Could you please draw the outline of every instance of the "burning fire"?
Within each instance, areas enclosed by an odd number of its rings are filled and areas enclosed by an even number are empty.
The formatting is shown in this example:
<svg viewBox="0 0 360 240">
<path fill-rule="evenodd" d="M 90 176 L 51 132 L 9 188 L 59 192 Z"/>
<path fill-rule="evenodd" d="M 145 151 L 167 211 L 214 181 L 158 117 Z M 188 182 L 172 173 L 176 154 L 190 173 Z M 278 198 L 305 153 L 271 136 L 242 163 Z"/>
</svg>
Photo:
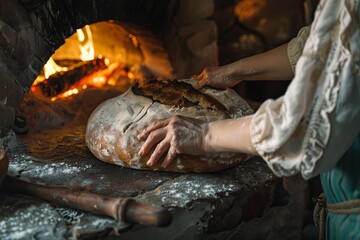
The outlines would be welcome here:
<svg viewBox="0 0 360 240">
<path fill-rule="evenodd" d="M 235 12 L 240 21 L 243 22 L 249 21 L 259 16 L 263 10 L 267 3 L 267 1 L 263 0 L 242 0 L 244 1 L 239 1 L 235 8 Z"/>
<path fill-rule="evenodd" d="M 79 43 L 79 48 L 81 52 L 81 56 L 80 57 L 82 61 L 93 60 L 95 55 L 94 46 L 91 30 L 89 25 L 84 26 L 84 30 L 81 29 L 77 29 L 77 35 L 80 45 Z"/>
<path fill-rule="evenodd" d="M 92 33 L 90 28 L 87 24 L 83 29 L 78 29 L 76 33 L 78 41 L 78 45 L 80 52 L 79 61 L 74 65 L 66 67 L 61 66 L 51 57 L 45 65 L 43 69 L 43 74 L 39 75 L 32 85 L 31 90 L 34 93 L 40 92 L 44 96 L 50 98 L 51 101 L 62 99 L 78 94 L 82 91 L 91 87 L 94 88 L 100 88 L 106 85 L 111 86 L 115 86 L 119 77 L 127 77 L 130 81 L 134 82 L 134 74 L 125 70 L 124 66 L 118 63 L 110 63 L 109 59 L 105 58 L 100 55 L 95 58 L 95 51 Z M 135 47 L 138 47 L 136 36 L 131 35 L 130 38 Z"/>
</svg>

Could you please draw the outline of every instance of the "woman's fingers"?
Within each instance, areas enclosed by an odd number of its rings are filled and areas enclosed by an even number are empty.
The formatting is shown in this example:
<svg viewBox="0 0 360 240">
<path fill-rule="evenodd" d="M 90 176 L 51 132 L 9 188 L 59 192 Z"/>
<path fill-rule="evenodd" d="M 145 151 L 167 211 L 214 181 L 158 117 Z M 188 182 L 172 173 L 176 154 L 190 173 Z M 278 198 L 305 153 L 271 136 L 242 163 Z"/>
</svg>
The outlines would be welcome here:
<svg viewBox="0 0 360 240">
<path fill-rule="evenodd" d="M 148 167 L 149 166 L 152 166 L 157 163 L 160 158 L 167 152 L 170 146 L 169 140 L 165 139 L 163 141 L 158 144 L 151 156 L 147 162 Z"/>
<path fill-rule="evenodd" d="M 201 80 L 204 76 L 204 75 L 205 74 L 203 70 L 199 75 L 192 75 L 191 79 L 193 80 L 197 80 L 197 81 Z"/>
<path fill-rule="evenodd" d="M 197 79 L 197 84 L 196 82 L 195 88 L 199 89 L 201 88 L 208 83 L 208 75 L 206 74 L 202 74 L 202 77 Z"/>
<path fill-rule="evenodd" d="M 169 123 L 169 119 L 161 119 L 163 120 L 159 120 L 153 123 L 142 131 L 137 137 L 140 140 L 145 140 L 151 132 L 152 132 L 157 129 L 163 128 L 164 127 Z"/>
<path fill-rule="evenodd" d="M 149 166 L 152 166 L 156 164 L 165 153 L 167 152 L 166 156 L 161 165 L 164 168 L 168 167 L 172 162 L 175 158 L 177 154 L 173 147 L 170 145 L 170 141 L 165 139 L 160 143 L 158 144 L 156 148 L 147 162 L 148 167 Z"/>
<path fill-rule="evenodd" d="M 144 141 L 144 142 L 138 154 L 144 156 L 154 149 L 147 163 L 148 166 L 152 166 L 158 162 L 164 155 L 165 157 L 162 165 L 165 169 L 174 160 L 177 154 L 185 153 L 196 154 L 201 154 L 203 137 L 206 126 L 201 120 L 183 116 L 174 116 L 165 120 L 161 120 L 158 122 L 151 125 L 139 135 L 139 139 Z"/>
<path fill-rule="evenodd" d="M 204 70 L 200 73 L 202 74 L 197 75 L 193 75 L 191 79 L 194 80 L 198 81 L 197 82 L 195 86 L 195 88 L 199 89 L 203 87 L 206 84 L 207 80 L 207 74 L 205 70 Z"/>
<path fill-rule="evenodd" d="M 170 147 L 168 151 L 167 155 L 163 162 L 161 166 L 164 168 L 168 167 L 170 164 L 175 158 L 177 154 L 173 147 Z"/>
<path fill-rule="evenodd" d="M 205 79 L 201 79 L 203 80 L 199 80 L 195 85 L 195 88 L 198 89 L 202 88 L 205 84 L 206 86 L 206 80 Z"/>
<path fill-rule="evenodd" d="M 145 155 L 152 149 L 155 144 L 157 144 L 165 138 L 167 133 L 165 129 L 163 128 L 159 129 L 157 129 L 151 132 L 143 144 L 138 153 L 140 156 L 144 156 Z"/>
</svg>

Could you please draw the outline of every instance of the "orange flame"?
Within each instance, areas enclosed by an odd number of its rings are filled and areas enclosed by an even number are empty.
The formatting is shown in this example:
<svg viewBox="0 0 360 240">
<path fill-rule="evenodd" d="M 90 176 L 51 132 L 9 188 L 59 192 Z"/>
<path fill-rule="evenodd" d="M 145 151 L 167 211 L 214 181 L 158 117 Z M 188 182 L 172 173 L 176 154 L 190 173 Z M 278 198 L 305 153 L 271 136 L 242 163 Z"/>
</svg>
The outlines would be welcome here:
<svg viewBox="0 0 360 240">
<path fill-rule="evenodd" d="M 80 59 L 83 61 L 93 60 L 95 55 L 94 45 L 91 30 L 89 25 L 87 25 L 82 29 L 77 29 L 77 36 L 79 41 L 79 45 L 78 46 L 80 50 L 81 54 L 80 55 Z M 68 68 L 66 67 L 62 67 L 57 64 L 51 56 L 50 58 L 46 64 L 45 64 L 43 69 L 44 75 L 42 76 L 39 75 L 35 81 L 34 80 L 34 85 L 35 85 L 47 79 L 52 75 L 58 72 L 63 72 L 68 70 Z"/>
<path fill-rule="evenodd" d="M 94 45 L 92 35 L 92 33 L 89 25 L 87 25 L 82 29 L 77 29 L 77 34 L 79 42 L 79 47 L 81 54 L 80 58 L 83 61 L 93 60 L 95 55 Z"/>
<path fill-rule="evenodd" d="M 110 63 L 109 59 L 105 58 L 104 61 L 107 67 L 104 69 L 83 77 L 77 82 L 68 90 L 59 94 L 56 96 L 51 98 L 50 101 L 54 102 L 60 99 L 64 99 L 74 95 L 78 94 L 86 89 L 91 88 L 100 88 L 104 86 L 117 86 L 119 78 L 128 78 L 130 82 L 133 82 L 135 77 L 133 73 L 126 71 L 120 63 Z M 95 52 L 93 38 L 90 26 L 87 25 L 83 28 L 77 30 L 78 45 L 80 52 L 79 58 L 83 61 L 89 61 L 95 59 Z M 36 85 L 43 81 L 47 79 L 52 75 L 56 73 L 61 72 L 67 71 L 71 68 L 62 67 L 57 64 L 52 57 L 51 57 L 43 69 L 44 74 L 38 76 L 33 85 L 31 91 L 37 95 L 37 92 L 41 93 L 40 89 Z M 133 35 L 130 34 L 129 36 L 135 46 L 138 45 L 137 38 Z M 102 57 L 100 54 L 98 57 L 100 60 Z"/>
</svg>

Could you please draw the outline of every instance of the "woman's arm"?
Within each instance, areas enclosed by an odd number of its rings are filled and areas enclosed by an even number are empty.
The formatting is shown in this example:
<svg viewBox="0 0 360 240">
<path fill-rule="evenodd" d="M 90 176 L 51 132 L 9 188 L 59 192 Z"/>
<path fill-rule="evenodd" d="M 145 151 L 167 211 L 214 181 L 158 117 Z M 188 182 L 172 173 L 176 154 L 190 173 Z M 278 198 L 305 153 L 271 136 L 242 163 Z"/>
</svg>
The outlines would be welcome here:
<svg viewBox="0 0 360 240">
<path fill-rule="evenodd" d="M 294 75 L 290 66 L 290 63 L 288 58 L 287 47 L 287 43 L 280 46 L 269 51 L 245 58 L 239 60 L 231 64 L 232 74 L 234 78 L 244 80 L 288 80 L 292 79 Z"/>
<path fill-rule="evenodd" d="M 244 80 L 288 80 L 292 79 L 294 75 L 290 63 L 288 55 L 288 44 L 283 44 L 283 45 L 263 53 L 241 59 L 232 63 L 218 67 L 208 67 L 203 70 L 201 74 L 193 78 L 198 81 L 197 87 L 201 87 L 205 85 L 218 88 L 232 87 Z"/>
<path fill-rule="evenodd" d="M 164 155 L 165 157 L 162 166 L 167 167 L 175 158 L 177 154 L 191 154 L 198 155 L 213 152 L 238 152 L 247 153 L 255 155 L 257 153 L 250 139 L 250 123 L 253 116 L 249 116 L 235 119 L 227 119 L 209 123 L 203 122 L 197 119 L 181 116 L 176 116 L 161 120 L 155 122 L 143 131 L 137 138 L 145 142 L 139 151 L 139 155 L 143 156 L 150 152 L 155 147 L 147 164 L 151 166 L 158 162 Z"/>
<path fill-rule="evenodd" d="M 208 130 L 203 138 L 203 145 L 205 153 L 214 152 L 237 152 L 246 153 L 254 155 L 258 155 L 256 150 L 251 141 L 250 134 L 250 124 L 252 119 L 252 115 L 248 116 L 234 119 L 228 119 L 212 122 L 208 124 Z"/>
</svg>

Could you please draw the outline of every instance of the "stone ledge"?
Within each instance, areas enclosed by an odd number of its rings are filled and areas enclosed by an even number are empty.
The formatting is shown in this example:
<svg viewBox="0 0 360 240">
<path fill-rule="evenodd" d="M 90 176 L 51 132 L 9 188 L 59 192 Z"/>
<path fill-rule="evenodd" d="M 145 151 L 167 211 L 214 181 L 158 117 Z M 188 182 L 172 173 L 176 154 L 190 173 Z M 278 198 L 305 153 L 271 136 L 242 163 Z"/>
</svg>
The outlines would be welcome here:
<svg viewBox="0 0 360 240">
<path fill-rule="evenodd" d="M 152 205 L 160 205 L 171 210 L 174 216 L 174 222 L 167 228 L 158 228 L 134 224 L 131 229 L 121 224 L 117 229 L 113 220 L 106 218 L 109 223 L 97 226 L 91 226 L 100 234 L 111 225 L 120 232 L 121 239 L 134 239 L 138 236 L 145 235 L 145 240 L 154 233 L 160 239 L 176 239 L 175 236 L 183 236 L 189 234 L 195 237 L 199 234 L 222 231 L 237 225 L 242 221 L 262 216 L 263 211 L 270 203 L 273 189 L 277 181 L 261 158 L 254 158 L 235 168 L 215 173 L 193 174 L 181 174 L 132 170 L 104 163 L 95 159 L 86 147 L 84 141 L 84 125 L 67 125 L 60 129 L 48 130 L 45 134 L 41 132 L 18 137 L 12 136 L 5 143 L 10 161 L 9 175 L 28 181 L 51 185 L 59 185 L 71 187 L 84 188 L 90 191 L 114 197 L 132 197 L 144 203 Z M 24 219 L 18 217 L 18 228 L 14 228 L 6 219 L 16 213 L 16 206 L 9 205 L 13 210 L 9 212 L 1 211 L 0 220 L 4 220 L 5 233 L 10 235 L 12 230 L 26 234 L 26 229 L 22 229 Z M 22 209 L 25 215 L 40 206 L 39 212 L 45 207 L 44 202 L 36 199 L 37 203 Z M 64 229 L 56 229 L 67 232 L 73 231 L 76 226 L 70 224 Z M 8 202 L 11 196 L 3 196 L 2 201 Z M 84 225 L 84 230 L 81 234 L 85 235 L 89 229 Z M 86 223 L 86 218 L 79 217 L 78 221 Z M 263 200 L 254 204 L 254 200 L 259 198 Z M 75 211 L 74 215 L 81 215 L 81 211 Z M 98 222 L 103 223 L 102 217 Z"/>
</svg>

